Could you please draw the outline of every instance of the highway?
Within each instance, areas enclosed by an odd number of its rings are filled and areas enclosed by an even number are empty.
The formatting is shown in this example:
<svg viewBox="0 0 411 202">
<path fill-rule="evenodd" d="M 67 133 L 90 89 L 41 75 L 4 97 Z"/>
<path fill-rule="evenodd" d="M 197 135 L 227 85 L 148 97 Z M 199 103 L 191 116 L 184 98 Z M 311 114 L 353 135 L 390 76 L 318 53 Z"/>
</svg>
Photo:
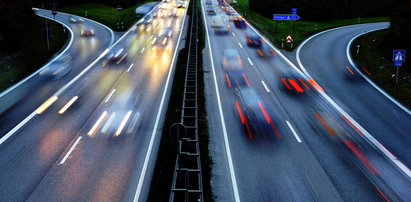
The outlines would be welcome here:
<svg viewBox="0 0 411 202">
<path fill-rule="evenodd" d="M 0 122 L 2 123 L 0 129 L 0 137 L 2 137 L 11 130 L 26 117 L 58 90 L 77 75 L 89 64 L 93 61 L 106 49 L 114 42 L 114 33 L 107 27 L 103 26 L 97 22 L 86 19 L 81 23 L 74 23 L 70 22 L 71 15 L 62 13 L 58 13 L 55 17 L 56 21 L 62 23 L 71 29 L 70 30 L 66 29 L 67 32 L 72 35 L 72 39 L 68 43 L 63 55 L 69 55 L 72 57 L 72 61 L 69 65 L 70 70 L 64 77 L 57 79 L 45 79 L 44 76 L 40 75 L 41 70 L 34 73 L 22 82 L 5 91 L 15 91 L 22 92 L 24 95 L 23 99 L 7 111 L 0 115 Z M 92 37 L 81 37 L 80 35 L 82 27 L 88 27 L 94 29 L 96 35 Z M 51 19 L 53 19 L 53 16 L 49 10 L 38 9 L 36 11 L 37 15 Z M 60 59 L 60 54 L 51 60 L 51 62 L 40 69 L 44 69 L 56 62 L 55 59 Z M 3 92 L 2 97 L 9 95 Z"/>
<path fill-rule="evenodd" d="M 409 179 L 376 148 L 361 136 L 362 130 L 358 128 L 355 121 L 328 97 L 328 86 L 306 75 L 279 51 L 273 47 L 263 38 L 260 53 L 253 47 L 249 47 L 247 35 L 258 35 L 250 24 L 243 28 L 239 28 L 229 21 L 229 17 L 214 0 L 210 6 L 205 0 L 202 3 L 207 37 L 207 49 L 204 53 L 210 73 L 206 77 L 207 102 L 210 125 L 210 149 L 213 160 L 213 190 L 217 198 L 223 201 L 293 201 L 306 200 L 329 201 L 379 201 L 386 198 L 407 199 L 407 187 L 411 186 Z M 242 91 L 254 92 L 243 95 L 244 101 L 251 97 L 258 101 L 259 108 L 254 108 L 253 112 L 264 114 L 262 121 L 253 122 L 258 127 L 264 124 L 264 116 L 271 125 L 270 132 L 249 134 L 246 124 L 242 124 L 245 112 L 240 110 L 237 104 L 241 98 Z M 228 57 L 223 57 L 229 48 L 239 53 L 241 71 L 226 69 Z M 230 25 L 230 30 L 225 34 L 215 33 L 216 16 L 220 16 L 225 25 Z M 205 10 L 213 7 L 216 11 L 216 15 L 210 14 Z M 310 56 L 314 56 L 315 50 L 310 50 Z"/>
<path fill-rule="evenodd" d="M 79 61 L 77 75 L 66 81 L 63 86 L 51 90 L 39 104 L 33 103 L 34 108 L 27 114 L 19 114 L 26 119 L 19 123 L 10 122 L 10 128 L 15 127 L 11 136 L 0 145 L 0 181 L 9 183 L 2 183 L 0 189 L 1 201 L 133 201 L 145 201 L 149 187 L 158 141 L 157 134 L 161 134 L 162 122 L 169 96 L 177 50 L 182 34 L 183 23 L 186 15 L 186 8 L 176 9 L 177 16 L 168 16 L 176 5 L 172 2 L 161 8 L 157 7 L 144 18 L 148 23 L 144 28 L 134 26 L 123 35 L 110 49 L 90 50 L 89 46 L 82 47 L 81 52 L 94 52 L 95 57 L 87 57 L 88 61 Z M 97 38 L 102 33 L 95 31 L 95 37 L 87 37 L 85 42 L 79 39 L 79 43 L 86 43 Z M 10 117 L 17 114 L 13 109 L 6 112 Z M 11 129 L 1 129 L 7 132 Z M 111 39 L 106 35 L 104 39 Z"/>
</svg>

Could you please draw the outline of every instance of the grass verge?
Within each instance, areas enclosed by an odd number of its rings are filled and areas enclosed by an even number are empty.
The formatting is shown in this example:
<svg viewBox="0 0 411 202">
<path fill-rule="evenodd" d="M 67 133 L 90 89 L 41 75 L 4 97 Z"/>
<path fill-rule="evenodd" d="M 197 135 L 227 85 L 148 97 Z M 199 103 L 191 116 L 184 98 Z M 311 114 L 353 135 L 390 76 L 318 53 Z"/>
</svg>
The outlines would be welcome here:
<svg viewBox="0 0 411 202">
<path fill-rule="evenodd" d="M 174 138 L 170 136 L 169 129 L 172 124 L 180 122 L 181 114 L 181 110 L 183 98 L 186 63 L 188 55 L 188 48 L 184 48 L 179 51 L 178 55 L 171 93 L 173 97 L 169 102 L 162 134 L 157 158 L 148 198 L 148 201 L 168 201 L 170 194 L 177 151 L 177 143 Z M 203 72 L 202 65 L 198 69 L 198 99 L 199 131 L 201 161 L 203 177 L 203 181 L 204 197 L 205 201 L 213 201 L 210 182 L 211 178 L 211 158 L 209 157 L 208 146 L 208 125 L 205 107 Z M 199 15 L 199 53 L 203 50 L 205 46 L 204 28 L 202 23 L 201 12 Z M 189 8 L 187 15 L 191 16 L 191 2 Z M 197 63 L 202 64 L 202 58 L 200 55 Z M 200 12 L 200 4 L 198 0 L 198 11 Z M 188 47 L 189 43 L 187 39 L 185 47 Z M 191 23 L 189 23 L 188 30 L 191 28 Z"/>
<path fill-rule="evenodd" d="M 378 22 L 389 21 L 389 18 L 385 17 L 362 18 L 348 19 L 334 20 L 326 22 L 305 21 L 301 20 L 293 22 L 279 21 L 275 21 L 271 18 L 267 18 L 256 12 L 251 11 L 248 4 L 249 0 L 237 0 L 238 4 L 233 4 L 233 7 L 243 16 L 265 36 L 277 47 L 284 50 L 288 51 L 292 51 L 296 47 L 303 41 L 310 36 L 316 33 L 324 30 L 341 26 L 354 24 Z M 291 35 L 293 39 L 293 48 L 291 48 L 291 44 L 287 43 L 284 43 L 284 47 L 282 47 L 282 41 L 289 35 Z"/>
<path fill-rule="evenodd" d="M 145 3 L 153 2 L 153 0 L 148 0 L 131 7 L 125 8 L 119 11 L 115 7 L 111 7 L 103 4 L 93 3 L 74 5 L 64 7 L 60 10 L 63 12 L 85 17 L 84 16 L 87 11 L 87 17 L 91 19 L 101 23 L 109 27 L 113 30 L 118 31 L 125 31 L 141 18 L 135 14 L 135 9 Z M 123 22 L 125 26 L 118 26 L 118 22 Z"/>
<path fill-rule="evenodd" d="M 44 28 L 45 19 L 37 16 L 36 17 L 35 25 L 31 26 L 35 29 L 27 33 L 26 37 L 18 39 L 19 40 L 28 41 L 23 44 L 30 44 L 26 48 L 19 51 L 0 51 L 1 60 L 0 61 L 0 92 L 8 88 L 39 69 L 42 66 L 49 61 L 52 56 L 61 50 L 64 45 L 67 41 L 70 33 L 58 23 L 53 23 L 49 20 L 48 20 L 52 28 L 50 44 L 50 49 L 48 49 Z"/>
<path fill-rule="evenodd" d="M 395 83 L 396 68 L 393 63 L 392 58 L 392 53 L 393 47 L 389 47 L 385 42 L 385 40 L 389 35 L 389 30 L 383 30 L 366 34 L 355 40 L 351 49 L 352 54 L 357 66 L 384 90 L 410 109 L 411 107 L 411 79 L 410 62 L 406 62 L 399 70 L 398 84 Z M 358 55 L 356 53 L 357 49 L 357 45 L 360 45 L 360 51 Z"/>
</svg>

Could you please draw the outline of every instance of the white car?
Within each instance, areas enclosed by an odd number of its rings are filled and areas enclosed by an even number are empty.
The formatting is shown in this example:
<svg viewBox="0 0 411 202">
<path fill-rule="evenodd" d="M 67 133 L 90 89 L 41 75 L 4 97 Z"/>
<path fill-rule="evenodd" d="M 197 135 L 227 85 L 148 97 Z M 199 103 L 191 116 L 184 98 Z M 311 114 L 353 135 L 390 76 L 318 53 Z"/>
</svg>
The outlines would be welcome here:
<svg viewBox="0 0 411 202">
<path fill-rule="evenodd" d="M 85 21 L 81 18 L 79 16 L 78 18 L 72 17 L 71 17 L 70 20 L 71 23 L 81 23 Z"/>
</svg>

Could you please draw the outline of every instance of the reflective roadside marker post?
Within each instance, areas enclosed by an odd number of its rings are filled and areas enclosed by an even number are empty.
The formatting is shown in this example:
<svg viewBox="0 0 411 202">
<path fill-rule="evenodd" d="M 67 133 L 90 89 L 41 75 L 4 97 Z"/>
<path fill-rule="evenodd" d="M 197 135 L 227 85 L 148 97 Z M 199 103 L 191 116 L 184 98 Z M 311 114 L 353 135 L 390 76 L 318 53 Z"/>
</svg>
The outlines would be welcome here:
<svg viewBox="0 0 411 202">
<path fill-rule="evenodd" d="M 357 49 L 356 54 L 358 55 L 359 54 L 360 46 L 361 45 L 357 45 Z"/>
<path fill-rule="evenodd" d="M 301 17 L 296 14 L 297 13 L 297 9 L 295 8 L 293 8 L 292 11 L 293 14 L 273 14 L 273 20 L 276 21 L 276 33 L 277 31 L 278 21 L 294 21 L 293 26 L 293 32 L 291 33 L 295 33 L 295 21 L 299 20 L 300 18 Z M 292 43 L 291 46 L 292 48 Z"/>
<path fill-rule="evenodd" d="M 397 69 L 396 70 L 396 84 L 398 84 L 399 71 L 399 67 L 403 65 L 401 64 L 405 61 L 406 51 L 404 50 L 393 50 L 393 55 L 394 67 L 395 65 Z"/>
</svg>

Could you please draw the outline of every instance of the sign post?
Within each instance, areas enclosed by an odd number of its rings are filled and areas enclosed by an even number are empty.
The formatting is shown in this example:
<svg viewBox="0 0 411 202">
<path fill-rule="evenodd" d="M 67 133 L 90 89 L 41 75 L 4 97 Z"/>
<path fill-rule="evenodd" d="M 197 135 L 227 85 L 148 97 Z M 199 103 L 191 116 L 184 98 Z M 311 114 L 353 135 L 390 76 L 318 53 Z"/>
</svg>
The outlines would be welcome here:
<svg viewBox="0 0 411 202">
<path fill-rule="evenodd" d="M 401 64 L 405 61 L 406 51 L 404 50 L 393 50 L 393 58 L 394 64 L 396 67 L 397 68 L 396 73 L 396 84 L 398 84 L 399 71 L 399 67 L 403 65 Z"/>
<path fill-rule="evenodd" d="M 116 8 L 119 12 L 118 11 L 119 17 L 119 22 L 117 23 L 118 27 L 119 30 L 120 28 L 121 20 L 121 16 L 120 11 L 122 10 L 122 6 L 118 5 Z"/>
<path fill-rule="evenodd" d="M 294 21 L 293 24 L 293 34 L 295 31 L 295 21 L 296 21 L 301 18 L 298 15 L 293 13 L 296 13 L 297 11 L 297 9 L 295 8 L 293 8 L 292 11 L 293 14 L 275 14 L 273 16 L 273 20 L 278 21 L 282 20 L 283 21 Z M 277 31 L 277 26 L 278 22 L 276 22 L 276 33 Z"/>
<path fill-rule="evenodd" d="M 58 10 L 54 9 L 53 8 L 52 13 L 54 20 L 55 23 L 55 16 L 57 15 L 57 11 Z"/>
</svg>

